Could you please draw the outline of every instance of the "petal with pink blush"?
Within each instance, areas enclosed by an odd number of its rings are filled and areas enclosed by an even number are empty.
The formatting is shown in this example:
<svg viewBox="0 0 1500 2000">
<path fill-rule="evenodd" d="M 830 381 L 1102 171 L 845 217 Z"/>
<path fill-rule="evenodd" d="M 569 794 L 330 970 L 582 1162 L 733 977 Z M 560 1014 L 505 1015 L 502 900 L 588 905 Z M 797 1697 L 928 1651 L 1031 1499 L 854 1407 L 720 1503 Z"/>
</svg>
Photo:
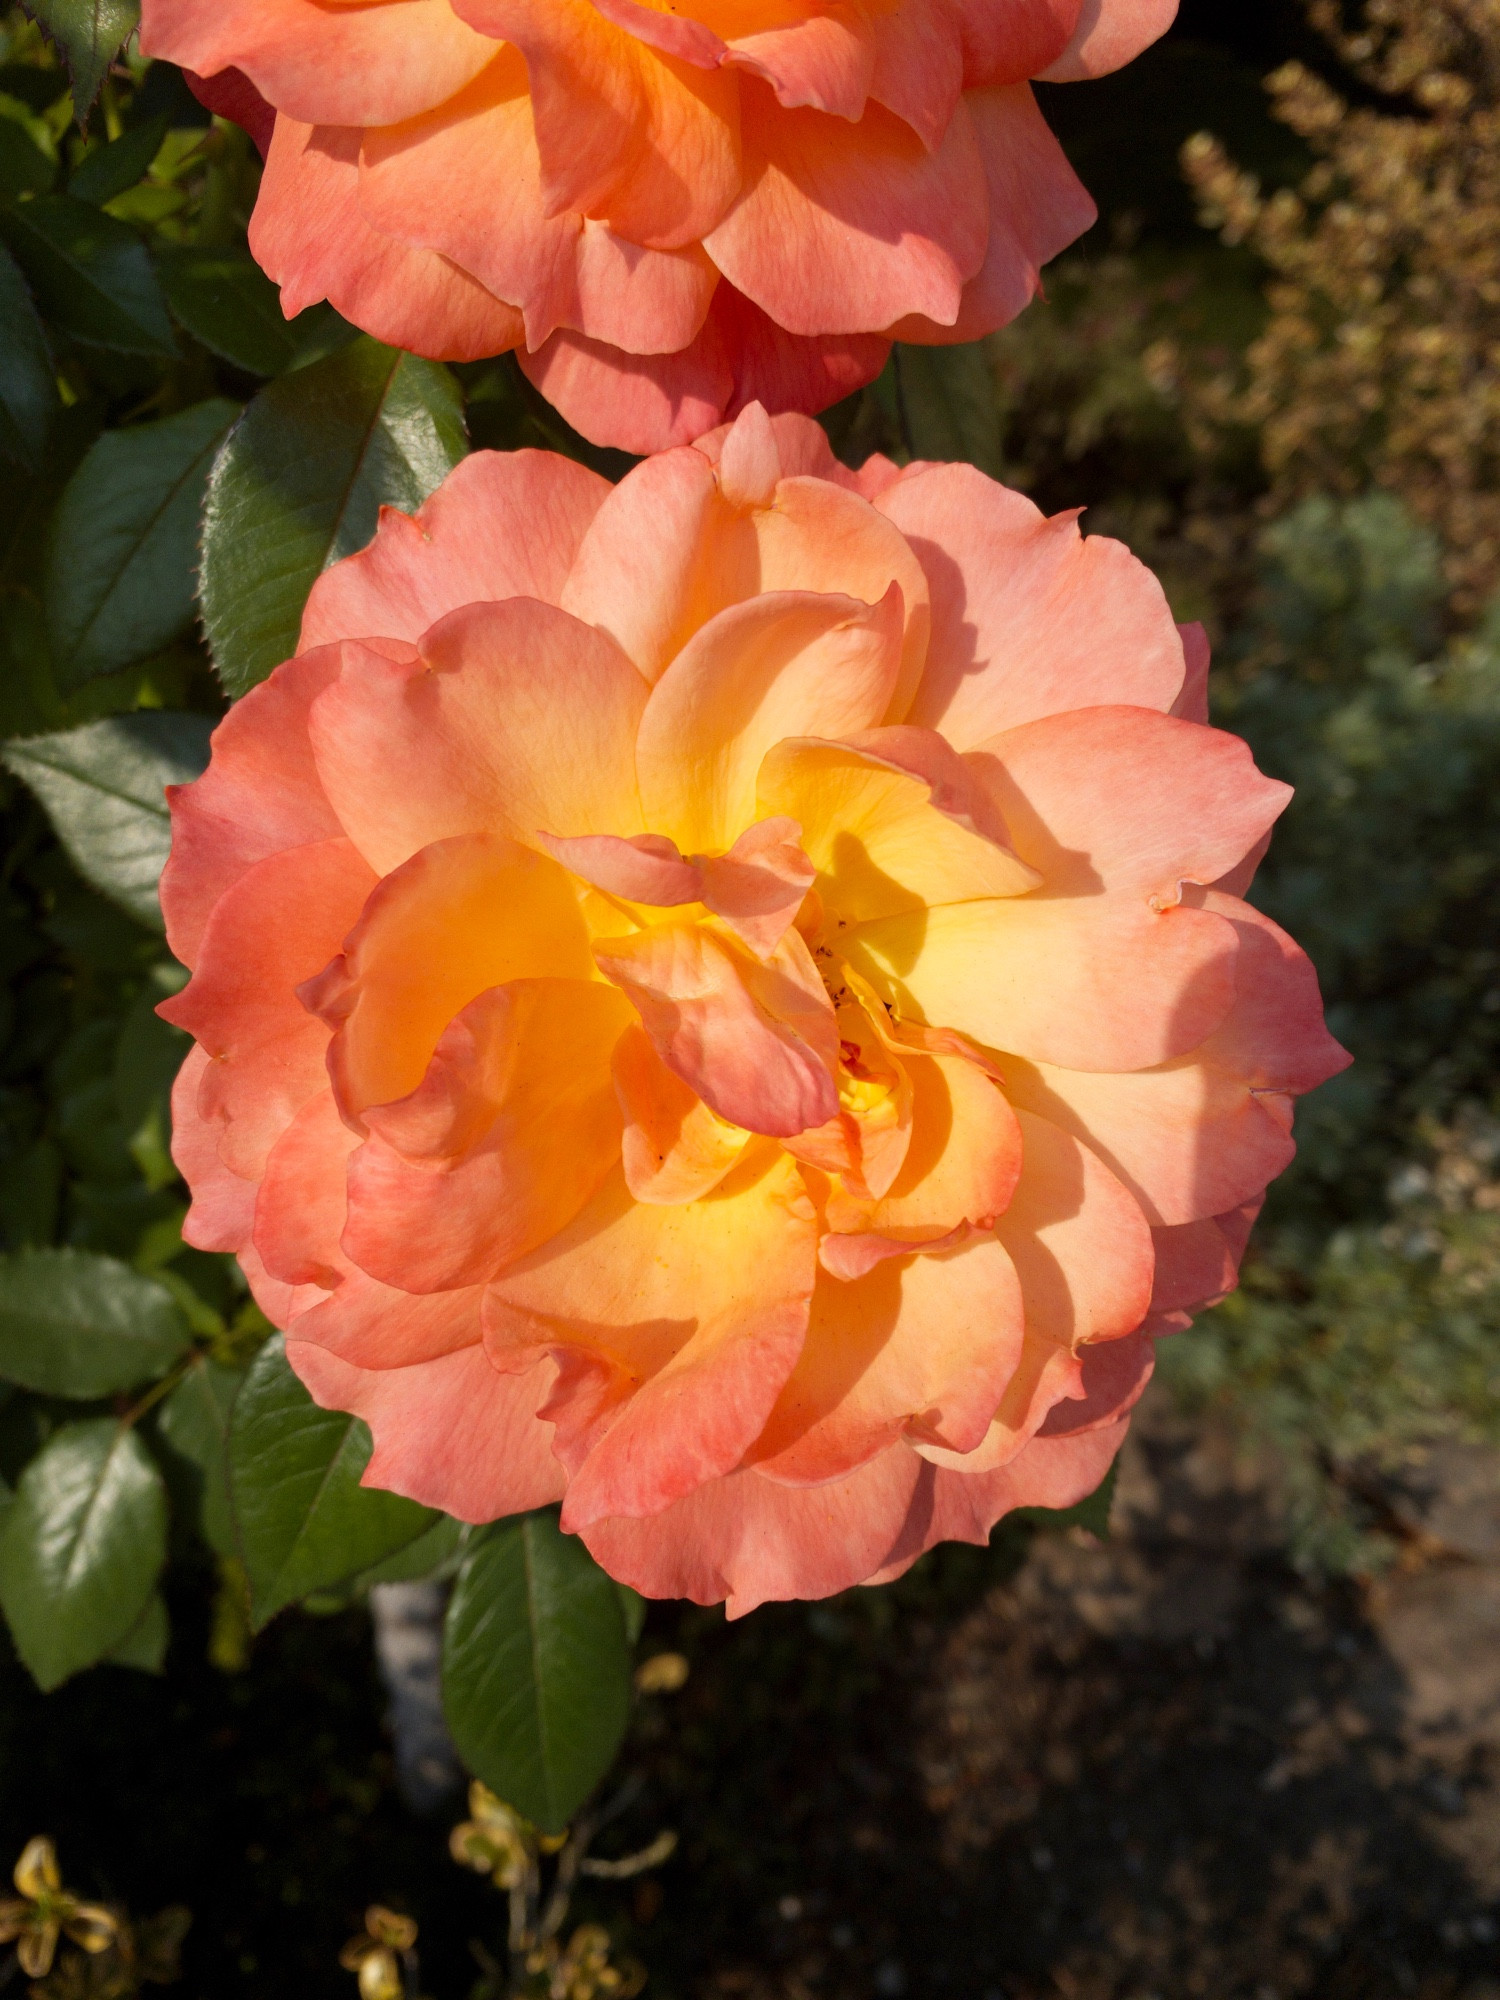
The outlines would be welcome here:
<svg viewBox="0 0 1500 2000">
<path fill-rule="evenodd" d="M 360 1269 L 348 1267 L 335 1290 L 300 1310 L 291 1329 L 296 1339 L 327 1349 L 331 1354 L 366 1370 L 399 1369 L 475 1346 L 481 1337 L 482 1286 L 419 1295 L 382 1284 Z"/>
<path fill-rule="evenodd" d="M 348 1159 L 358 1141 L 342 1120 L 331 1091 L 323 1090 L 305 1103 L 269 1152 L 256 1201 L 254 1246 L 269 1275 L 295 1286 L 310 1285 L 332 1291 L 349 1268 L 338 1247 L 346 1216 L 345 1176 Z"/>
<path fill-rule="evenodd" d="M 912 3 L 868 16 L 874 57 L 869 93 L 916 132 L 930 152 L 940 145 L 966 80 L 960 23 L 964 9 L 948 0 L 917 0 Z"/>
<path fill-rule="evenodd" d="M 757 816 L 757 775 L 766 753 L 786 736 L 841 736 L 881 720 L 899 675 L 903 618 L 899 587 L 894 585 L 875 607 L 846 597 L 795 592 L 759 596 L 720 613 L 697 633 L 652 688 L 641 722 L 635 753 L 642 806 L 653 827 L 674 837 L 685 851 L 722 852 Z"/>
<path fill-rule="evenodd" d="M 1099 1343 L 1085 1349 L 1081 1357 L 1083 1397 L 1055 1403 L 1036 1434 L 1039 1438 L 1070 1437 L 1113 1426 L 1137 1404 L 1149 1384 L 1155 1367 L 1155 1342 L 1148 1332 L 1138 1331 L 1117 1340 Z"/>
<path fill-rule="evenodd" d="M 310 723 L 314 754 L 325 789 L 350 836 L 383 875 L 438 839 L 497 830 L 529 842 L 541 828 L 565 836 L 591 832 L 629 834 L 643 830 L 632 747 L 649 690 L 627 658 L 608 636 L 535 599 L 514 598 L 502 603 L 472 605 L 443 617 L 424 637 L 418 662 L 397 664 L 364 647 L 346 646 L 342 676 L 314 703 Z"/>
<path fill-rule="evenodd" d="M 1125 1417 L 1076 1437 L 1032 1437 L 1016 1456 L 992 1471 L 971 1474 L 944 1464 L 929 1469 L 929 1478 L 914 1493 L 905 1530 L 884 1567 L 866 1580 L 872 1584 L 887 1583 L 905 1572 L 919 1556 L 944 1539 L 984 1544 L 998 1519 L 1019 1508 L 1045 1508 L 1054 1512 L 1070 1508 L 1097 1491 L 1124 1442 L 1130 1420 Z"/>
<path fill-rule="evenodd" d="M 919 314 L 905 316 L 887 329 L 893 338 L 919 344 L 952 344 L 978 340 L 1014 319 L 1041 289 L 1041 267 L 1084 234 L 1097 219 L 1097 209 L 1039 110 L 1029 84 L 1015 83 L 1006 87 L 968 90 L 961 101 L 974 129 L 988 191 L 990 224 L 983 263 L 964 285 L 957 315 L 947 321 Z"/>
<path fill-rule="evenodd" d="M 732 38 L 726 61 L 771 85 L 778 103 L 786 109 L 809 108 L 856 123 L 863 116 L 875 71 L 875 41 L 863 9 L 838 0 L 832 6 L 784 26 L 771 26 Z"/>
<path fill-rule="evenodd" d="M 554 1234 L 576 1214 L 620 1157 L 621 1119 L 609 1067 L 613 1046 L 631 1020 L 628 1003 L 608 985 L 533 977 L 494 987 L 468 1004 L 443 1032 L 421 1084 L 407 1097 L 365 1112 L 371 1137 L 350 1162 L 344 1253 L 371 1276 L 411 1292 L 428 1293 L 482 1283 Z"/>
<path fill-rule="evenodd" d="M 702 924 L 666 925 L 596 943 L 594 956 L 602 972 L 630 998 L 663 1061 L 720 1119 L 753 1131 L 785 1138 L 835 1117 L 840 1106 L 833 1072 L 839 1048 L 835 1018 L 816 968 L 798 932 L 789 931 L 768 961 L 762 962 Z"/>
<path fill-rule="evenodd" d="M 758 783 L 758 810 L 789 815 L 803 825 L 803 847 L 817 871 L 821 897 L 834 923 L 842 927 L 972 899 L 1023 895 L 1036 888 L 1041 877 L 1013 852 L 934 805 L 934 784 L 856 745 L 791 738 L 774 745 L 762 763 Z"/>
<path fill-rule="evenodd" d="M 719 1184 L 742 1155 L 751 1135 L 717 1117 L 700 1098 L 665 1065 L 644 1029 L 631 1025 L 617 1041 L 612 1060 L 615 1088 L 624 1119 L 623 1164 L 627 1186 L 636 1202 L 669 1206 L 698 1200 Z"/>
<path fill-rule="evenodd" d="M 524 317 L 528 347 L 537 348 L 561 325 L 634 351 L 672 351 L 687 345 L 703 323 L 718 274 L 695 240 L 673 249 L 647 248 L 607 224 L 568 209 L 550 214 L 544 200 L 524 65 L 518 52 L 510 49 L 473 86 L 436 112 L 406 124 L 365 132 L 360 157 L 359 200 L 363 216 L 376 231 L 417 243 L 454 261 L 498 297 L 515 305 Z"/>
<path fill-rule="evenodd" d="M 683 446 L 645 459 L 608 492 L 583 539 L 560 600 L 564 610 L 610 634 L 652 685 L 695 630 L 727 603 L 753 595 L 758 587 L 753 539 L 722 497 L 713 471 L 699 451 Z M 631 574 L 634 587 L 621 591 L 621 574 Z"/>
<path fill-rule="evenodd" d="M 1072 1071 L 1006 1059 L 1007 1088 L 1015 1104 L 1045 1117 L 1082 1139 L 1133 1193 L 1151 1225 L 1177 1225 L 1220 1212 L 1256 1194 L 1287 1167 L 1295 1152 L 1286 1120 L 1246 1078 L 1202 1059 L 1201 1052 L 1164 1067 L 1122 1074 Z"/>
<path fill-rule="evenodd" d="M 142 25 L 142 51 L 209 75 L 233 64 L 243 71 L 277 110 L 291 119 L 312 123 L 351 125 L 392 123 L 443 102 L 495 59 L 495 41 L 464 24 L 446 0 L 402 0 L 400 5 L 325 6 L 314 0 L 219 0 L 209 9 L 191 0 L 151 0 Z"/>
<path fill-rule="evenodd" d="M 601 477 L 575 462 L 552 453 L 525 449 L 514 452 L 478 451 L 463 460 L 412 516 L 383 506 L 374 542 L 323 572 L 314 584 L 303 614 L 300 648 L 306 649 L 340 639 L 378 635 L 415 642 L 445 615 L 466 605 L 524 596 L 556 604 L 587 528 L 611 489 Z M 243 701 L 230 714 L 243 713 Z"/>
<path fill-rule="evenodd" d="M 1028 1330 L 1054 1345 L 1075 1351 L 1089 1342 L 1119 1338 L 1140 1326 L 1150 1303 L 1154 1266 L 1151 1234 L 1137 1203 L 1090 1149 L 1049 1121 L 1018 1109 L 1023 1145 L 1023 1169 L 1012 1201 L 994 1226 L 1020 1274 Z"/>
<path fill-rule="evenodd" d="M 786 817 L 771 817 L 748 827 L 726 854 L 683 857 L 674 842 L 659 834 L 640 835 L 628 840 L 605 835 L 561 839 L 539 834 L 542 846 L 572 872 L 613 897 L 651 906 L 674 907 L 701 902 L 761 958 L 768 958 L 780 942 L 812 884 L 814 869 L 797 844 L 801 827 Z"/>
<path fill-rule="evenodd" d="M 195 965 L 206 921 L 221 894 L 252 865 L 278 851 L 342 837 L 343 830 L 323 791 L 308 741 L 308 714 L 312 700 L 338 676 L 341 654 L 330 646 L 286 662 L 230 709 L 213 732 L 209 767 L 197 781 L 168 789 L 174 839 L 161 882 L 161 898 L 171 950 L 188 967 Z"/>
<path fill-rule="evenodd" d="M 1016 851 L 1037 870 L 1052 895 L 1083 897 L 1102 889 L 1140 896 L 1160 906 L 1177 902 L 1184 881 L 1210 884 L 1264 835 L 1292 798 L 1291 787 L 1260 774 L 1243 739 L 1141 708 L 1108 705 L 1051 716 L 999 734 L 968 754 L 967 762 L 1002 814 Z"/>
<path fill-rule="evenodd" d="M 905 535 L 927 574 L 934 612 L 927 673 L 907 721 L 939 730 L 960 752 L 1027 721 L 1105 702 L 1168 710 L 1181 691 L 1186 667 L 1181 640 L 1160 583 L 1122 544 L 1097 535 L 1083 539 L 1072 514 L 1046 520 L 1032 503 L 969 466 L 912 467 L 882 493 L 875 504 Z"/>
<path fill-rule="evenodd" d="M 497 1279 L 485 1298 L 486 1346 L 499 1365 L 521 1364 L 538 1349 L 554 1354 L 564 1371 L 547 1413 L 557 1426 L 557 1449 L 571 1472 L 564 1522 L 584 1525 L 609 1513 L 653 1515 L 703 1482 L 730 1471 L 759 1432 L 801 1348 L 814 1277 L 816 1222 L 793 1162 L 765 1147 L 748 1156 L 711 1196 L 670 1209 L 633 1203 L 619 1178 L 613 1179 L 568 1230 Z"/>
<path fill-rule="evenodd" d="M 856 126 L 814 110 L 786 111 L 764 85 L 746 80 L 743 104 L 745 184 L 725 219 L 705 239 L 705 247 L 730 283 L 792 334 L 880 333 L 911 312 L 948 324 L 958 313 L 964 284 L 983 264 L 990 219 L 984 168 L 970 117 L 960 102 L 937 150 L 930 154 L 909 125 L 873 103 Z"/>
<path fill-rule="evenodd" d="M 386 343 L 447 361 L 474 360 L 513 349 L 525 338 L 522 315 L 446 258 L 430 250 L 377 232 L 363 219 L 358 206 L 358 162 L 361 134 L 357 126 L 299 124 L 283 113 L 277 120 L 249 230 L 249 245 L 258 263 L 281 289 L 282 310 L 289 319 L 325 298 L 347 319 Z M 395 13 L 395 5 L 364 11 Z"/>
<path fill-rule="evenodd" d="M 778 458 L 778 478 L 809 477 L 835 484 L 849 491 L 860 491 L 857 474 L 834 457 L 827 433 L 821 425 L 795 412 L 784 411 L 768 419 Z M 735 425 L 724 425 L 695 439 L 692 448 L 718 466 L 726 443 Z"/>
<path fill-rule="evenodd" d="M 447 1024 L 477 996 L 510 980 L 554 978 L 588 980 L 594 975 L 587 934 L 568 876 L 551 858 L 497 835 L 475 834 L 432 844 L 378 883 L 336 956 L 302 985 L 301 1002 L 323 1030 L 335 1030 L 326 1061 L 343 1114 L 357 1124 L 370 1106 L 392 1104 L 418 1087 Z"/>
<path fill-rule="evenodd" d="M 982 1440 L 1021 1352 L 1023 1315 L 1020 1285 L 1010 1258 L 996 1238 L 986 1237 L 946 1254 L 886 1260 L 852 1284 L 820 1275 L 800 1359 L 746 1462 L 770 1477 L 792 1485 L 815 1485 L 845 1476 L 905 1435 L 965 1452 Z"/>
<path fill-rule="evenodd" d="M 1181 1225 L 1153 1229 L 1155 1276 L 1148 1329 L 1158 1322 L 1172 1322 L 1179 1328 L 1189 1323 L 1189 1315 L 1219 1302 L 1238 1287 L 1240 1264 L 1263 1201 L 1258 1197 L 1226 1213 Z"/>
<path fill-rule="evenodd" d="M 362 1417 L 374 1435 L 374 1451 L 361 1483 L 391 1491 L 478 1524 L 547 1505 L 562 1497 L 566 1481 L 550 1447 L 550 1426 L 536 1414 L 550 1387 L 552 1371 L 544 1362 L 523 1375 L 501 1375 L 491 1368 L 478 1344 L 408 1366 L 369 1370 L 353 1365 L 312 1342 L 293 1338 L 287 1342 L 287 1358 L 316 1403 Z"/>
<path fill-rule="evenodd" d="M 1202 1058 L 1242 1075 L 1257 1088 L 1273 1092 L 1306 1093 L 1346 1069 L 1353 1059 L 1327 1031 L 1316 971 L 1307 955 L 1268 916 L 1237 898 L 1212 889 L 1201 898 L 1204 908 L 1232 923 L 1239 940 L 1239 974 L 1235 1008 L 1199 1052 Z"/>
<path fill-rule="evenodd" d="M 190 1189 L 191 1205 L 182 1226 L 184 1241 L 201 1251 L 236 1252 L 249 1241 L 253 1229 L 257 1183 L 234 1173 L 218 1158 L 219 1124 L 205 1120 L 198 1108 L 199 1089 L 210 1059 L 204 1048 L 193 1046 L 174 1080 L 171 1096 L 172 1158 Z"/>
<path fill-rule="evenodd" d="M 1074 33 L 1063 53 L 1041 74 L 1048 82 L 1067 82 L 1102 76 L 1125 65 L 1168 31 L 1178 12 L 1178 0 L 1085 0 Z"/>
<path fill-rule="evenodd" d="M 636 242 L 666 248 L 697 242 L 714 226 L 733 198 L 741 173 L 738 96 L 731 76 L 647 44 L 611 22 L 587 0 L 454 0 L 455 9 L 465 20 L 519 49 L 525 58 L 540 163 L 543 212 L 553 216 L 569 211 L 605 218 Z"/>
<path fill-rule="evenodd" d="M 1207 726 L 1209 722 L 1209 674 L 1211 663 L 1211 647 L 1206 630 L 1200 622 L 1182 623 L 1178 628 L 1184 651 L 1186 670 L 1182 689 L 1170 713 L 1185 720 Z"/>
<path fill-rule="evenodd" d="M 201 1115 L 220 1126 L 219 1149 L 226 1166 L 257 1179 L 270 1149 L 302 1105 L 326 1086 L 327 1028 L 304 1010 L 296 995 L 297 984 L 317 971 L 353 925 L 376 883 L 372 873 L 348 841 L 329 841 L 283 851 L 253 865 L 218 901 L 205 931 L 197 969 L 187 986 L 157 1011 L 192 1034 L 211 1057 L 199 1090 Z"/>
<path fill-rule="evenodd" d="M 274 129 L 276 112 L 242 71 L 228 67 L 207 78 L 189 69 L 183 69 L 184 80 L 194 96 L 208 110 L 241 126 L 251 137 L 263 160 L 267 154 Z"/>
<path fill-rule="evenodd" d="M 765 1602 L 827 1597 L 872 1577 L 899 1547 L 915 1495 L 932 1473 L 908 1447 L 898 1444 L 844 1478 L 811 1488 L 788 1487 L 749 1469 L 706 1484 L 647 1521 L 613 1517 L 583 1527 L 580 1535 L 597 1562 L 619 1580 L 651 1598 L 683 1597 L 701 1605 L 726 1601 L 727 1616 L 737 1619 Z"/>
<path fill-rule="evenodd" d="M 629 354 L 571 331 L 559 330 L 537 353 L 517 352 L 521 371 L 576 429 L 593 442 L 641 455 L 687 445 L 755 400 L 774 410 L 821 411 L 875 379 L 888 359 L 891 341 L 880 334 L 838 333 L 805 338 L 789 332 L 723 280 L 716 289 L 702 330 L 678 354 Z"/>
<path fill-rule="evenodd" d="M 1238 939 L 1232 924 L 1207 910 L 1178 906 L 1157 912 L 1138 899 L 1120 896 L 1056 898 L 1037 895 L 969 902 L 868 922 L 840 934 L 839 949 L 850 965 L 904 1017 L 956 1029 L 984 1046 L 1068 1069 L 1131 1070 L 1169 1061 L 1199 1046 L 1226 1018 L 1234 1001 Z"/>
<path fill-rule="evenodd" d="M 953 9 L 962 43 L 965 81 L 968 85 L 1017 83 L 1037 76 L 1064 51 L 1079 19 L 1081 0 L 961 0 Z"/>
</svg>

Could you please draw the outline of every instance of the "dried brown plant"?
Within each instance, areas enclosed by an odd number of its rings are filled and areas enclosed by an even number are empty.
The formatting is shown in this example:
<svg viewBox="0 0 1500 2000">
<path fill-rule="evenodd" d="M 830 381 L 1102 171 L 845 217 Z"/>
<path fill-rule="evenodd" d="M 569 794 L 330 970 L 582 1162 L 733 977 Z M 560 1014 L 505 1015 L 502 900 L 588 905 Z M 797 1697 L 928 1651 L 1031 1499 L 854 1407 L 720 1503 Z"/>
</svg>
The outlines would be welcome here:
<svg viewBox="0 0 1500 2000">
<path fill-rule="evenodd" d="M 1244 375 L 1199 392 L 1205 417 L 1256 427 L 1278 507 L 1313 491 L 1352 492 L 1372 483 L 1398 491 L 1443 537 L 1458 614 L 1475 613 L 1500 583 L 1500 0 L 1367 0 L 1355 27 L 1336 0 L 1307 0 L 1309 16 L 1347 66 L 1379 97 L 1375 107 L 1354 107 L 1303 64 L 1289 62 L 1267 79 L 1276 116 L 1304 140 L 1317 161 L 1298 189 L 1268 193 L 1207 133 L 1189 140 L 1182 158 L 1206 219 L 1229 243 L 1253 246 L 1270 268 L 1268 324 L 1248 350 Z"/>
</svg>

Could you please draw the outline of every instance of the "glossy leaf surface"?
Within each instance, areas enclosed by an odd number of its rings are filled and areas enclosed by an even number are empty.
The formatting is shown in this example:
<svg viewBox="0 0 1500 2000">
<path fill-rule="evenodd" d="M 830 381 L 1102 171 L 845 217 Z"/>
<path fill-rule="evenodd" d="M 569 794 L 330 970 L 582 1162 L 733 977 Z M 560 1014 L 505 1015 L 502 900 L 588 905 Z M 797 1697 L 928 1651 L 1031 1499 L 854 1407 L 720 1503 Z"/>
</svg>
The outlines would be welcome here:
<svg viewBox="0 0 1500 2000">
<path fill-rule="evenodd" d="M 215 661 L 227 692 L 239 696 L 294 652 L 307 594 L 322 569 L 370 541 L 383 503 L 412 512 L 467 452 L 458 384 L 444 367 L 362 338 L 331 356 L 273 382 L 256 397 L 234 429 L 212 472 L 205 515 L 201 580 L 203 613 Z"/>
<path fill-rule="evenodd" d="M 157 885 L 170 845 L 170 821 L 163 788 L 195 778 L 206 765 L 212 722 L 198 715 L 145 711 L 86 724 L 75 730 L 14 741 L 2 752 L 6 768 L 26 783 L 44 806 L 65 849 L 85 879 L 143 923 L 161 928 Z"/>
<path fill-rule="evenodd" d="M 287 1363 L 279 1336 L 263 1346 L 235 1400 L 229 1431 L 230 1489 L 237 1539 L 249 1580 L 253 1621 L 257 1629 L 293 1600 L 333 1586 L 374 1567 L 430 1529 L 438 1518 L 434 1511 L 388 1492 L 362 1488 L 358 1483 L 373 1450 L 368 1430 L 361 1420 L 316 1406 Z"/>
<path fill-rule="evenodd" d="M 44 1691 L 105 1656 L 129 1637 L 151 1598 L 166 1552 L 167 1500 L 161 1475 L 137 1432 L 105 1417 L 59 1428 L 27 1466 L 0 1524 L 0 1601 L 18 1653 Z"/>
<path fill-rule="evenodd" d="M 544 1829 L 560 1831 L 608 1770 L 624 1733 L 630 1701 L 630 1658 L 620 1592 L 576 1538 L 563 1535 L 550 1512 L 502 1524 L 479 1540 L 464 1563 L 447 1615 L 444 1660 L 444 1703 L 454 1740 L 467 1765 L 499 1795 Z"/>
</svg>

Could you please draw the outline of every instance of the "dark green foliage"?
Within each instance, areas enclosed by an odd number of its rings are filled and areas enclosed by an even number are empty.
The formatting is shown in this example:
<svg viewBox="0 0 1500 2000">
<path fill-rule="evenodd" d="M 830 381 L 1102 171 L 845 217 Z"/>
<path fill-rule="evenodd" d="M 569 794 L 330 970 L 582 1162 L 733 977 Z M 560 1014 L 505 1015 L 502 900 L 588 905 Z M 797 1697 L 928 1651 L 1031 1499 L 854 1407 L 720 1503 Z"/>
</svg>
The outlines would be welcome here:
<svg viewBox="0 0 1500 2000">
<path fill-rule="evenodd" d="M 479 1536 L 462 1567 L 449 1609 L 444 1652 L 444 1703 L 457 1746 L 471 1770 L 545 1831 L 560 1832 L 609 1769 L 624 1733 L 630 1698 L 629 1651 L 621 1594 L 576 1538 L 562 1534 L 552 1513 L 537 1513 Z"/>
</svg>

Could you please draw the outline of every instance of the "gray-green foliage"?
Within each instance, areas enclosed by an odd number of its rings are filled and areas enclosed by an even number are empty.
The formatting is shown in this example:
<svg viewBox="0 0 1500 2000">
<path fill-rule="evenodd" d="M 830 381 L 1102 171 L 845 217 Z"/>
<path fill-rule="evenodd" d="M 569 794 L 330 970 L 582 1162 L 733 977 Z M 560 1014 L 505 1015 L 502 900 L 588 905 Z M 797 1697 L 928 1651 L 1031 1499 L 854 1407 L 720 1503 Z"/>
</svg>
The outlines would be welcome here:
<svg viewBox="0 0 1500 2000">
<path fill-rule="evenodd" d="M 1262 766 L 1298 787 L 1253 894 L 1310 952 L 1318 967 L 1332 1024 L 1356 1063 L 1298 1111 L 1299 1160 L 1272 1192 L 1240 1294 L 1162 1352 L 1167 1375 L 1185 1395 L 1232 1404 L 1278 1442 L 1286 1472 L 1297 1549 L 1307 1560 L 1343 1565 L 1378 1559 L 1357 1495 L 1360 1467 L 1388 1462 L 1414 1441 L 1449 1429 L 1500 1438 L 1500 1211 L 1489 1194 L 1497 1178 L 1488 1109 L 1500 1056 L 1500 614 L 1471 636 L 1441 644 L 1442 580 L 1435 541 L 1388 495 L 1342 503 L 1312 499 L 1265 533 L 1261 599 L 1217 682 L 1217 719 L 1248 737 Z"/>
</svg>

